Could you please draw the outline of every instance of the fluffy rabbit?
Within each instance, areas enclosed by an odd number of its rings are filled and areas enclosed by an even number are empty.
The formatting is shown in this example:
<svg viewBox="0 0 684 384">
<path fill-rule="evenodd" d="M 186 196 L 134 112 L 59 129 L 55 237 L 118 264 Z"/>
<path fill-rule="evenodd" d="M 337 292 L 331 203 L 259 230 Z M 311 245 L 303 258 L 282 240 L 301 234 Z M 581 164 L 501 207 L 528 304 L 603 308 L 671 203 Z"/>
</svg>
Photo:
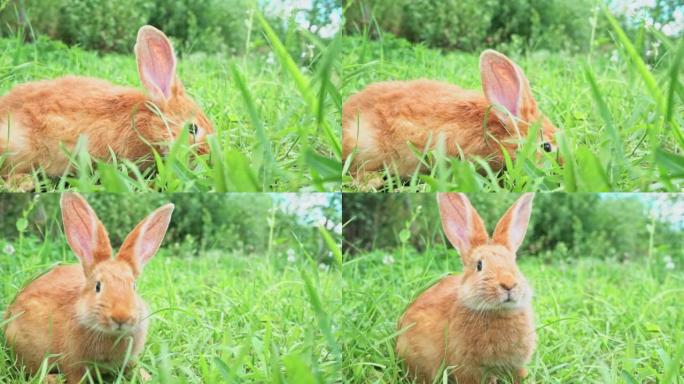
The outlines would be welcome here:
<svg viewBox="0 0 684 384">
<path fill-rule="evenodd" d="M 135 52 L 140 79 L 147 92 L 132 88 L 118 86 L 99 79 L 69 76 L 56 79 L 27 83 L 15 87 L 6 95 L 0 98 L 0 154 L 7 156 L 2 168 L 2 174 L 12 173 L 17 174 L 27 173 L 41 165 L 49 176 L 63 175 L 69 164 L 64 148 L 72 152 L 80 135 L 87 136 L 88 151 L 94 158 L 108 160 L 112 152 L 120 159 L 138 160 L 151 154 L 151 147 L 162 153 L 164 148 L 161 144 L 170 142 L 184 129 L 190 130 L 190 140 L 197 145 L 198 153 L 207 153 L 205 137 L 213 131 L 213 126 L 197 104 L 185 93 L 183 85 L 176 75 L 176 60 L 171 43 L 162 32 L 151 26 L 143 26 L 138 32 Z"/>
<path fill-rule="evenodd" d="M 381 82 L 372 84 L 350 98 L 343 107 L 342 125 L 343 131 L 343 155 L 345 159 L 353 154 L 350 172 L 357 179 L 366 172 L 382 170 L 385 165 L 395 167 L 400 176 L 410 176 L 419 166 L 419 160 L 410 148 L 409 143 L 421 151 L 435 147 L 439 141 L 444 141 L 447 156 L 478 156 L 488 160 L 493 169 L 499 169 L 503 166 L 502 145 L 512 156 L 519 140 L 527 135 L 529 125 L 538 121 L 541 125 L 541 148 L 547 152 L 554 151 L 554 126 L 538 109 L 529 87 L 528 81 L 520 68 L 505 56 L 493 50 L 485 50 L 480 57 L 480 72 L 484 95 L 478 91 L 465 90 L 450 84 L 427 80 Z"/>
<path fill-rule="evenodd" d="M 437 195 L 444 232 L 461 257 L 465 271 L 460 275 L 446 277 L 416 298 L 398 321 L 397 354 L 405 361 L 410 377 L 422 382 L 432 382 L 443 366 L 459 384 L 495 383 L 497 378 L 513 376 L 517 382 L 526 375 L 525 364 L 529 361 L 536 345 L 536 336 L 531 305 L 532 290 L 516 265 L 516 251 L 524 239 L 531 211 L 533 194 L 525 194 L 512 206 L 498 223 L 491 241 L 480 217 L 464 194 L 445 193 Z"/>
<path fill-rule="evenodd" d="M 31 373 L 36 373 L 46 356 L 64 373 L 69 384 L 81 382 L 89 363 L 96 363 L 104 367 L 118 368 L 122 366 L 130 343 L 132 359 L 141 352 L 145 342 L 148 326 L 149 309 L 135 291 L 135 282 L 145 265 L 157 251 L 167 230 L 174 206 L 170 203 L 156 210 L 136 226 L 123 243 L 116 257 L 112 258 L 112 251 L 106 230 L 86 201 L 77 194 L 65 193 L 60 200 L 65 233 L 68 243 L 80 261 L 80 265 L 58 266 L 27 285 L 9 306 L 5 318 L 10 320 L 5 329 L 6 342 L 13 348 L 19 361 Z"/>
</svg>

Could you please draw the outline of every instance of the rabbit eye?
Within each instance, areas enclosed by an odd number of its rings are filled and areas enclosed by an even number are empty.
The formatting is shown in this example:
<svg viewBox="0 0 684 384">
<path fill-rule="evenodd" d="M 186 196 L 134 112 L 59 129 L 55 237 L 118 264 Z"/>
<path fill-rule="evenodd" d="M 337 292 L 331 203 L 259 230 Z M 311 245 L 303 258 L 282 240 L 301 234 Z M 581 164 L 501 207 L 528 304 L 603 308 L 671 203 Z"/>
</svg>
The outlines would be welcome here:
<svg viewBox="0 0 684 384">
<path fill-rule="evenodd" d="M 477 263 L 476 267 L 477 271 L 481 271 L 483 267 L 483 264 L 481 260 L 480 259 Z"/>
<path fill-rule="evenodd" d="M 99 281 L 97 281 L 95 287 L 96 293 L 99 293 L 101 290 L 101 282 Z"/>
<path fill-rule="evenodd" d="M 188 128 L 189 132 L 194 136 L 196 136 L 199 130 L 199 128 L 196 124 L 192 123 L 191 123 Z"/>
<path fill-rule="evenodd" d="M 552 151 L 552 147 L 550 143 L 548 142 L 544 142 L 542 145 L 542 149 L 547 153 Z"/>
</svg>

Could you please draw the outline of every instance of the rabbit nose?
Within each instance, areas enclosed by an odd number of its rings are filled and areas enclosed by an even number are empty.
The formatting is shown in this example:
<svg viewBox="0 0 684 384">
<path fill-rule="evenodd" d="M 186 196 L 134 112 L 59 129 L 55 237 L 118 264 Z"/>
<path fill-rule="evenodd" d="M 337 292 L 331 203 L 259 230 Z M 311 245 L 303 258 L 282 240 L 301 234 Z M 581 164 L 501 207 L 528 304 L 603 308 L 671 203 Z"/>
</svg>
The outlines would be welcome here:
<svg viewBox="0 0 684 384">
<path fill-rule="evenodd" d="M 516 282 L 500 282 L 500 286 L 504 289 L 508 291 L 512 290 L 517 284 Z"/>
<path fill-rule="evenodd" d="M 111 320 L 117 324 L 119 325 L 123 325 L 127 323 L 128 323 L 131 318 L 131 317 L 125 314 L 112 314 L 111 316 Z"/>
</svg>

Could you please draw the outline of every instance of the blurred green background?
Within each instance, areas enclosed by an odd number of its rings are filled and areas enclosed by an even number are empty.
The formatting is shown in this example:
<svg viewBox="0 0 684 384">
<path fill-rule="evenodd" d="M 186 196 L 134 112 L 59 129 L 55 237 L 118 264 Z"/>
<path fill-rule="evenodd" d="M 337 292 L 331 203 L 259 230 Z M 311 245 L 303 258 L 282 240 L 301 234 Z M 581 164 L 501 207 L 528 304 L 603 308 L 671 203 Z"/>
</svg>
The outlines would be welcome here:
<svg viewBox="0 0 684 384">
<path fill-rule="evenodd" d="M 252 33 L 258 25 L 253 12 L 262 11 L 279 34 L 287 39 L 290 48 L 304 43 L 303 38 L 289 31 L 292 24 L 305 25 L 311 33 L 316 34 L 321 28 L 330 23 L 330 13 L 339 8 L 335 0 L 313 0 L 304 8 L 292 2 L 289 13 L 282 10 L 290 4 L 286 1 L 239 0 L 22 0 L 0 0 L 0 36 L 23 35 L 27 41 L 42 35 L 67 43 L 101 51 L 131 52 L 138 28 L 146 24 L 154 25 L 162 30 L 174 40 L 175 46 L 180 53 L 200 51 L 208 53 L 221 52 L 241 54 L 247 49 L 265 46 L 266 42 L 260 33 Z"/>
<path fill-rule="evenodd" d="M 534 50 L 544 49 L 554 51 L 585 51 L 590 49 L 589 43 L 600 34 L 595 44 L 602 45 L 610 42 L 606 19 L 596 17 L 601 5 L 607 5 L 613 11 L 625 29 L 634 35 L 643 34 L 643 27 L 647 26 L 667 34 L 676 29 L 681 36 L 684 13 L 684 5 L 681 0 L 655 0 L 651 1 L 611 0 L 441 0 L 345 0 L 346 14 L 344 25 L 345 31 L 352 34 L 365 33 L 379 38 L 385 31 L 412 42 L 440 48 L 474 51 L 495 47 L 505 51 Z"/>
<path fill-rule="evenodd" d="M 602 259 L 637 260 L 648 257 L 650 248 L 659 255 L 667 256 L 667 260 L 684 258 L 684 195 L 651 193 L 639 194 L 592 194 L 578 193 L 570 194 L 538 193 L 535 198 L 530 224 L 524 243 L 518 254 L 552 260 L 585 257 L 593 257 Z M 343 199 L 344 244 L 343 249 L 347 257 L 375 249 L 391 250 L 406 246 L 421 251 L 436 245 L 445 244 L 435 194 L 344 194 Z M 520 195 L 511 193 L 484 194 L 467 194 L 472 203 L 483 219 L 490 235 L 499 219 Z"/>
<path fill-rule="evenodd" d="M 320 193 L 300 194 L 289 193 L 275 194 L 260 193 L 214 194 L 194 194 L 188 193 L 158 194 L 154 193 L 132 194 L 97 193 L 84 195 L 108 230 L 113 247 L 117 248 L 134 226 L 153 210 L 168 202 L 174 203 L 176 207 L 163 245 L 178 256 L 191 256 L 198 255 L 207 250 L 219 250 L 226 253 L 238 253 L 250 255 L 282 255 L 306 252 L 318 261 L 331 264 L 333 260 L 318 227 L 325 228 L 336 243 L 341 242 L 341 195 Z M 0 194 L 0 239 L 16 244 L 20 238 L 38 238 L 39 242 L 46 240 L 60 243 L 64 241 L 59 204 L 59 194 L 6 194 Z"/>
</svg>

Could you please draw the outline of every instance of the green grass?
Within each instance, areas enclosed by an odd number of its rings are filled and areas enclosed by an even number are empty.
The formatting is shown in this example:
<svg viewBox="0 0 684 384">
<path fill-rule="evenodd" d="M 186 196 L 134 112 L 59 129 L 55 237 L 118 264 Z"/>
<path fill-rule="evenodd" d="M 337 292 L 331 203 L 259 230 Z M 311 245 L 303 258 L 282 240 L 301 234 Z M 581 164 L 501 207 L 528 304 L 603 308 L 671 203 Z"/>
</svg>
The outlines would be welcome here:
<svg viewBox="0 0 684 384">
<path fill-rule="evenodd" d="M 684 273 L 679 259 L 675 270 L 667 270 L 655 257 L 650 268 L 646 259 L 622 263 L 617 261 L 582 258 L 570 261 L 552 260 L 546 263 L 527 255 L 519 255 L 521 269 L 535 290 L 533 302 L 539 343 L 528 368 L 528 383 L 684 383 L 684 313 L 681 309 L 681 299 L 684 292 Z M 345 305 L 341 314 L 342 325 L 343 374 L 346 382 L 390 383 L 406 382 L 400 362 L 394 353 L 397 320 L 415 296 L 447 273 L 462 269 L 456 251 L 440 247 L 421 253 L 409 250 L 404 251 L 364 253 L 346 261 L 343 267 L 343 278 L 345 285 Z M 390 263 L 387 256 L 393 256 L 394 262 Z"/>
<path fill-rule="evenodd" d="M 254 33 L 266 33 L 268 45 L 254 48 L 242 57 L 199 53 L 183 56 L 179 62 L 178 74 L 189 92 L 202 107 L 215 126 L 217 132 L 211 142 L 211 155 L 197 156 L 180 140 L 173 144 L 168 156 L 157 159 L 157 173 L 140 171 L 136 164 L 123 161 L 113 163 L 92 162 L 87 153 L 74 153 L 71 173 L 59 178 L 49 179 L 39 168 L 32 174 L 33 184 L 43 191 L 57 191 L 71 188 L 83 191 L 219 191 L 327 191 L 339 189 L 341 162 L 339 115 L 339 100 L 335 60 L 339 51 L 334 40 L 328 50 L 327 43 L 309 35 L 302 37 L 312 45 L 306 54 L 293 59 L 286 48 L 264 20 Z M 36 44 L 25 44 L 20 39 L 0 39 L 0 94 L 5 94 L 15 85 L 29 81 L 54 78 L 69 74 L 97 77 L 119 84 L 141 88 L 133 53 L 125 55 L 109 54 L 101 55 L 41 39 Z M 0 191 L 13 188 L 0 180 Z"/>
<path fill-rule="evenodd" d="M 153 383 L 327 383 L 335 381 L 339 374 L 339 351 L 329 311 L 341 305 L 340 274 L 337 268 L 323 270 L 302 252 L 296 252 L 296 262 L 288 262 L 282 254 L 227 254 L 219 250 L 203 252 L 197 257 L 186 257 L 190 253 L 186 246 L 171 244 L 162 249 L 146 268 L 138 281 L 138 292 L 147 302 L 152 312 L 148 340 L 139 360 L 141 365 L 153 376 Z M 75 258 L 64 242 L 38 241 L 33 237 L 13 242 L 16 252 L 10 255 L 2 251 L 8 242 L 0 240 L 0 308 L 4 310 L 20 288 L 33 277 L 45 271 L 58 262 L 75 263 Z M 8 347 L 3 342 L 0 346 L 0 383 L 40 383 L 40 377 L 30 381 L 15 367 Z M 140 382 L 133 378 L 119 383 Z"/>
<path fill-rule="evenodd" d="M 615 35 L 614 47 L 610 45 L 582 55 L 536 51 L 523 55 L 511 54 L 511 58 L 519 64 L 529 79 L 533 93 L 540 108 L 560 130 L 558 142 L 565 163 L 562 167 L 554 156 L 546 156 L 539 162 L 533 151 L 519 150 L 516 160 L 507 164 L 508 171 L 500 175 L 481 161 L 465 161 L 447 157 L 439 148 L 427 152 L 418 147 L 416 154 L 431 170 L 425 174 L 415 172 L 410 178 L 403 180 L 397 176 L 391 163 L 378 175 L 386 178 L 384 189 L 391 191 L 565 191 L 569 192 L 636 191 L 681 191 L 684 185 L 684 88 L 681 81 L 684 70 L 684 40 L 676 41 L 661 35 L 651 36 L 660 42 L 662 55 L 649 66 L 644 61 L 638 48 L 628 39 L 616 23 L 610 32 Z M 342 93 L 345 99 L 372 82 L 387 80 L 429 78 L 456 84 L 469 89 L 481 89 L 477 53 L 445 53 L 385 36 L 374 42 L 362 37 L 349 38 L 342 59 L 346 75 Z M 352 181 L 348 161 L 344 164 L 343 191 L 369 189 Z M 610 60 L 613 51 L 618 60 Z"/>
</svg>

